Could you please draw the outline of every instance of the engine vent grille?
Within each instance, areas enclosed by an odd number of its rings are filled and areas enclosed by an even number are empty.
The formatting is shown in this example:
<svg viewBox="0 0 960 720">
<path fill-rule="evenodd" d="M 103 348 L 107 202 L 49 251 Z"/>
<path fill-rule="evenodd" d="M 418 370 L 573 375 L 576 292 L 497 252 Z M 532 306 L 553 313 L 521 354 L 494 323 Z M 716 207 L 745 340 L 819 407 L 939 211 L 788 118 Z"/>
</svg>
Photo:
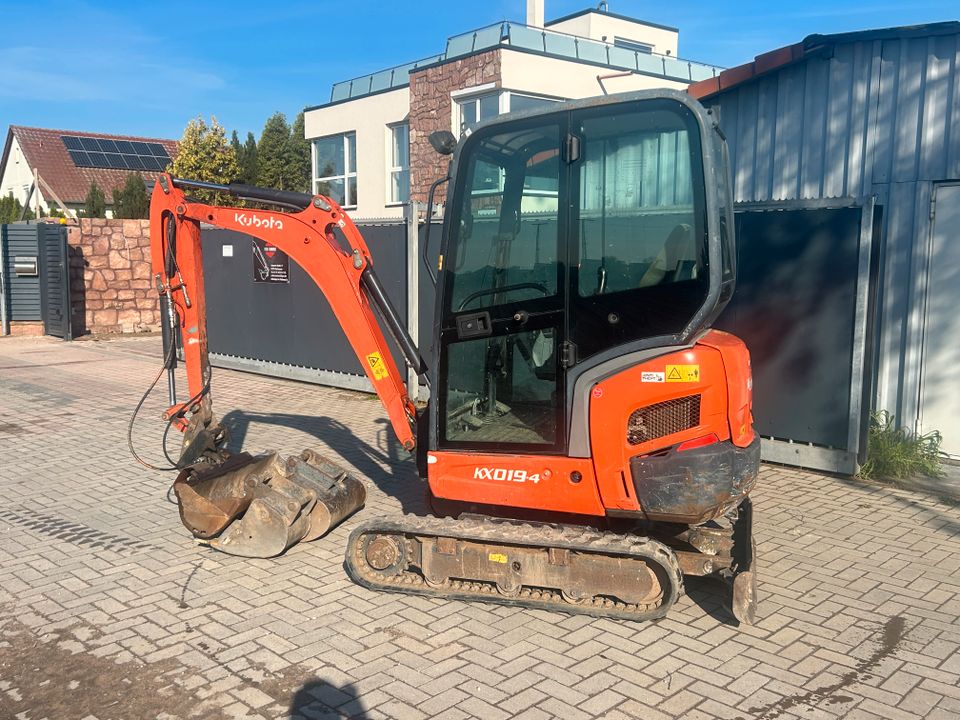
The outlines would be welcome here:
<svg viewBox="0 0 960 720">
<path fill-rule="evenodd" d="M 665 401 L 637 409 L 630 415 L 627 426 L 627 439 L 629 444 L 636 445 L 695 427 L 700 423 L 701 396 L 697 394 L 689 396 Z"/>
</svg>

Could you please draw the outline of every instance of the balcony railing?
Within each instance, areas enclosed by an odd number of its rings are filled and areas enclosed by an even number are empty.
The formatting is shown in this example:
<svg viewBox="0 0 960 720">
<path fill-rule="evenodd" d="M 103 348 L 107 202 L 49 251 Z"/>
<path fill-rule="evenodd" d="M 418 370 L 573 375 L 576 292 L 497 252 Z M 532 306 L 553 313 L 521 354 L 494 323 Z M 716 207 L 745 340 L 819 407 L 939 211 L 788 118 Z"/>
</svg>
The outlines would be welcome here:
<svg viewBox="0 0 960 720">
<path fill-rule="evenodd" d="M 590 63 L 619 70 L 628 70 L 661 77 L 668 80 L 691 83 L 717 76 L 723 68 L 670 56 L 629 50 L 607 43 L 508 21 L 499 23 L 450 37 L 444 53 L 332 85 L 331 103 L 408 85 L 410 72 L 420 67 L 498 47 L 507 47 L 551 57 Z"/>
<path fill-rule="evenodd" d="M 433 64 L 443 60 L 445 55 L 441 54 L 423 59 L 334 84 L 331 95 L 331 103 L 364 96 L 404 86 L 409 83 L 409 73 L 419 67 Z"/>
</svg>

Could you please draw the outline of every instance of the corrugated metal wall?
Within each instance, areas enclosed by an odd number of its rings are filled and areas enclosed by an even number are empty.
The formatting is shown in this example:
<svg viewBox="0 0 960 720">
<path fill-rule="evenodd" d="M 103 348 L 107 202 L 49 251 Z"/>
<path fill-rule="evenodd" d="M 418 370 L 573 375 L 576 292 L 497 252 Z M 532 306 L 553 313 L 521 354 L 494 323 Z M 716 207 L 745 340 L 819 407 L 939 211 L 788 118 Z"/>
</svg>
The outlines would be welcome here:
<svg viewBox="0 0 960 720">
<path fill-rule="evenodd" d="M 879 302 L 879 326 L 875 406 L 893 412 L 908 426 L 917 418 L 925 274 L 928 258 L 932 190 L 936 182 L 960 178 L 960 33 L 841 43 L 826 48 L 822 56 L 811 57 L 708 99 L 705 104 L 718 107 L 721 125 L 728 138 L 733 161 L 735 197 L 739 202 L 875 195 L 883 213 L 883 250 Z M 954 305 L 960 308 L 960 286 Z"/>
<path fill-rule="evenodd" d="M 4 242 L 6 266 L 5 270 L 8 316 L 10 321 L 42 321 L 40 276 L 26 277 L 18 277 L 14 271 L 15 256 L 24 256 L 37 257 L 39 264 L 37 224 L 0 225 L 0 242 Z"/>
</svg>

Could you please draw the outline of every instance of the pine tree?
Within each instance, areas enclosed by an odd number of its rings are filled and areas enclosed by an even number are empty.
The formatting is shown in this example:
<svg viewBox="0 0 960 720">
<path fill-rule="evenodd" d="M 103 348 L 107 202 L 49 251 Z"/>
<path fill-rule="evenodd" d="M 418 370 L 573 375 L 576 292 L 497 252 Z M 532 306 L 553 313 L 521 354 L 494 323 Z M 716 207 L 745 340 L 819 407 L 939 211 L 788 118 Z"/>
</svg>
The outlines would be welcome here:
<svg viewBox="0 0 960 720">
<path fill-rule="evenodd" d="M 212 117 L 209 127 L 200 116 L 188 122 L 180 142 L 178 152 L 173 164 L 173 174 L 178 177 L 222 184 L 229 184 L 237 179 L 239 172 L 236 153 L 227 141 L 224 128 Z M 218 204 L 235 203 L 229 196 L 207 190 L 191 190 L 191 195 L 202 201 Z"/>
<path fill-rule="evenodd" d="M 0 198 L 0 224 L 8 224 L 18 221 L 22 210 L 22 206 L 19 200 L 15 198 L 11 191 L 7 196 Z"/>
<path fill-rule="evenodd" d="M 289 158 L 288 162 L 291 175 L 289 189 L 306 193 L 310 193 L 311 175 L 311 146 L 305 137 L 304 114 L 301 110 L 292 126 L 288 150 Z"/>
<path fill-rule="evenodd" d="M 247 184 L 256 184 L 258 177 L 258 151 L 256 139 L 252 132 L 248 132 L 246 140 L 243 146 L 242 160 L 240 161 L 241 181 Z"/>
<path fill-rule="evenodd" d="M 115 218 L 144 219 L 149 218 L 149 200 L 146 190 L 146 186 L 143 176 L 135 172 L 128 176 L 122 188 L 113 190 L 113 214 Z"/>
<path fill-rule="evenodd" d="M 289 149 L 290 129 L 283 113 L 277 112 L 268 119 L 265 125 L 257 147 L 257 184 L 263 187 L 282 189 L 291 189 L 294 179 L 293 174 L 289 166 Z"/>
<path fill-rule="evenodd" d="M 85 200 L 84 217 L 91 218 L 106 218 L 106 205 L 104 193 L 94 181 L 90 186 Z"/>
</svg>

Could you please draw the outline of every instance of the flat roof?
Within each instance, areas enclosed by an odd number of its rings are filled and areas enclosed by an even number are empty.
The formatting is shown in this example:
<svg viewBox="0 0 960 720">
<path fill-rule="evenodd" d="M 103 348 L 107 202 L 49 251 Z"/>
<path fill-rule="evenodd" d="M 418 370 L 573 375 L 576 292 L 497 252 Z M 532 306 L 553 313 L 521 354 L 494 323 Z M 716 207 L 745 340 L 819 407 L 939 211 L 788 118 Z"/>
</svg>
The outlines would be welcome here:
<svg viewBox="0 0 960 720">
<path fill-rule="evenodd" d="M 330 102 L 306 107 L 306 112 L 397 89 L 408 85 L 410 72 L 438 65 L 497 48 L 529 53 L 580 63 L 621 70 L 682 82 L 693 82 L 717 76 L 722 68 L 669 55 L 639 52 L 619 47 L 612 43 L 510 21 L 501 22 L 449 37 L 443 53 L 411 63 L 404 64 L 333 84 Z"/>
<path fill-rule="evenodd" d="M 603 11 L 593 8 L 584 9 L 543 23 L 545 27 L 558 23 L 573 19 L 589 14 L 595 14 L 610 17 L 653 28 L 679 33 L 679 29 L 675 27 L 655 23 L 608 11 Z"/>
</svg>

